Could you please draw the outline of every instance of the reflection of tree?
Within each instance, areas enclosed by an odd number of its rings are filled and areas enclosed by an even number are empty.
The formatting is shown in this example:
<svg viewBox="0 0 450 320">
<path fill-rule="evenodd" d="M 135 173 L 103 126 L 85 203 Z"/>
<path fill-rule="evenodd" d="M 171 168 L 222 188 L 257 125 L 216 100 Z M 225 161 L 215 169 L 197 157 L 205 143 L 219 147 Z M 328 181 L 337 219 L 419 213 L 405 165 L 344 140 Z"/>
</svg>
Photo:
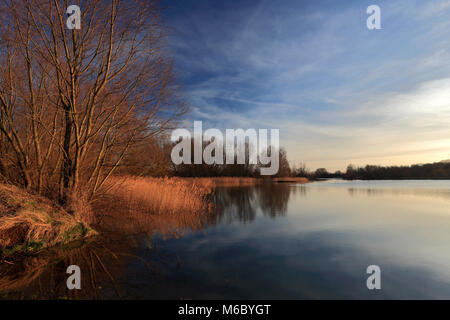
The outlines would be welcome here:
<svg viewBox="0 0 450 320">
<path fill-rule="evenodd" d="M 274 219 L 277 216 L 285 216 L 287 209 L 287 204 L 290 196 L 291 190 L 290 185 L 282 183 L 276 184 L 269 183 L 267 184 L 262 184 L 257 190 L 258 197 L 260 207 L 264 215 L 267 215 Z"/>
<path fill-rule="evenodd" d="M 132 253 L 137 251 L 136 239 L 132 240 L 130 238 L 120 241 L 110 241 L 104 239 L 75 247 L 56 247 L 45 251 L 35 256 L 26 256 L 15 260 L 14 264 L 9 265 L 3 264 L 0 269 L 1 274 L 0 283 L 0 292 L 3 297 L 9 299 L 23 298 L 28 299 L 96 299 L 104 297 L 109 298 L 122 298 L 122 292 L 117 280 L 123 273 L 124 266 L 134 257 L 139 257 Z M 81 280 L 82 290 L 68 290 L 66 286 L 67 277 L 66 268 L 73 264 L 78 265 L 82 271 Z M 149 263 L 145 262 L 150 271 L 156 268 Z"/>
<path fill-rule="evenodd" d="M 298 186 L 294 186 L 296 187 L 291 189 L 293 194 L 298 194 L 303 197 L 305 197 L 307 194 L 307 187 L 303 185 L 296 185 Z"/>
<path fill-rule="evenodd" d="M 112 204 L 112 212 L 99 212 L 101 217 L 96 226 L 101 235 L 88 243 L 71 244 L 70 247 L 57 247 L 46 250 L 34 255 L 23 255 L 4 258 L 15 263 L 0 263 L 0 298 L 15 299 L 23 298 L 32 299 L 51 299 L 122 298 L 124 293 L 120 283 L 128 283 L 128 279 L 123 279 L 127 274 L 124 270 L 130 261 L 143 263 L 148 270 L 151 277 L 158 276 L 159 263 L 167 260 L 152 243 L 154 236 L 166 238 L 178 238 L 189 232 L 201 230 L 208 223 L 207 219 L 209 210 L 191 212 L 187 210 L 182 212 L 161 214 L 153 214 L 147 211 L 136 211 L 128 212 L 119 205 L 115 208 Z M 82 271 L 82 290 L 69 291 L 66 287 L 66 268 L 73 264 L 78 265 Z M 145 248 L 145 254 L 158 255 L 156 259 L 144 259 L 140 256 Z"/>
<path fill-rule="evenodd" d="M 230 187 L 228 188 L 216 188 L 216 210 L 215 215 L 211 217 L 212 222 L 213 224 L 225 221 L 227 224 L 237 220 L 244 223 L 253 221 L 256 215 L 255 204 L 255 187 Z"/>
<path fill-rule="evenodd" d="M 258 206 L 263 214 L 273 218 L 285 215 L 287 210 L 287 204 L 289 200 L 290 194 L 293 190 L 297 191 L 297 188 L 293 188 L 288 184 L 278 183 L 280 184 L 268 183 L 265 183 L 250 187 L 238 187 L 218 188 L 216 191 L 216 215 L 211 218 L 213 224 L 223 221 L 230 223 L 233 221 L 246 222 L 252 222 L 255 218 Z M 303 195 L 306 191 L 303 189 L 298 191 Z"/>
<path fill-rule="evenodd" d="M 14 259 L 14 264 L 0 263 L 0 298 L 14 299 L 18 298 L 39 299 L 53 299 L 66 298 L 73 299 L 122 298 L 126 294 L 125 290 L 130 280 L 126 278 L 129 273 L 123 271 L 131 264 L 142 263 L 148 271 L 149 278 L 153 279 L 161 275 L 161 263 L 174 262 L 152 242 L 155 235 L 166 237 L 181 237 L 188 232 L 198 231 L 208 226 L 224 222 L 229 223 L 236 221 L 243 223 L 251 223 L 255 218 L 259 208 L 263 214 L 272 218 L 285 215 L 287 211 L 287 205 L 291 192 L 305 193 L 305 188 L 292 187 L 288 184 L 265 183 L 251 187 L 235 187 L 217 188 L 215 194 L 216 209 L 208 213 L 195 212 L 195 214 L 184 212 L 167 216 L 136 213 L 130 216 L 119 212 L 112 216 L 104 215 L 100 225 L 97 229 L 101 232 L 102 236 L 86 244 L 77 247 L 48 249 L 36 255 Z M 80 266 L 82 273 L 82 290 L 69 291 L 66 287 L 66 268 L 73 264 Z"/>
<path fill-rule="evenodd" d="M 134 274 L 127 271 L 130 267 L 143 269 L 138 275 L 145 277 L 145 285 L 142 289 L 152 291 L 152 286 L 160 282 L 164 276 L 163 269 L 167 264 L 172 265 L 176 263 L 177 258 L 169 255 L 157 245 L 157 241 L 152 241 L 152 235 L 131 236 L 115 234 L 107 238 L 102 237 L 87 243 L 74 243 L 69 246 L 51 248 L 37 254 L 18 257 L 13 264 L 0 263 L 0 299 L 14 300 L 19 299 L 122 299 L 130 298 L 130 284 L 134 279 Z M 81 270 L 81 290 L 67 290 L 66 281 L 69 276 L 66 272 L 69 265 L 78 265 Z"/>
</svg>

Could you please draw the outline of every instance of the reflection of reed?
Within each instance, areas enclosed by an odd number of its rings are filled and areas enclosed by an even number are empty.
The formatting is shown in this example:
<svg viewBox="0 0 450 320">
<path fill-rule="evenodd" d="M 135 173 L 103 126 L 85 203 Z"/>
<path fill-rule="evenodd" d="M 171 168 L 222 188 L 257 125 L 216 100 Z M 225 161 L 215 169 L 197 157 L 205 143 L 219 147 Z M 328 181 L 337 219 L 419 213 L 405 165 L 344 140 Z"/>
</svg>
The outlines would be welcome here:
<svg viewBox="0 0 450 320">
<path fill-rule="evenodd" d="M 0 263 L 0 298 L 57 299 L 61 298 L 76 299 L 129 298 L 129 293 L 125 292 L 129 282 L 124 271 L 125 267 L 132 261 L 144 264 L 151 280 L 160 276 L 159 263 L 166 263 L 168 258 L 151 243 L 154 234 L 161 234 L 165 237 L 179 237 L 190 231 L 200 230 L 208 226 L 224 222 L 238 221 L 242 223 L 253 222 L 259 208 L 263 214 L 273 218 L 286 214 L 290 193 L 295 189 L 286 184 L 259 184 L 252 187 L 237 187 L 217 188 L 212 195 L 210 190 L 193 186 L 191 182 L 175 182 L 168 186 L 162 185 L 160 180 L 153 180 L 150 187 L 145 181 L 136 181 L 125 183 L 118 183 L 111 187 L 95 205 L 96 214 L 99 218 L 95 227 L 102 235 L 91 242 L 78 247 L 55 248 L 43 251 L 35 256 L 22 257 L 14 260 L 14 264 Z M 80 266 L 82 273 L 82 290 L 69 291 L 66 287 L 67 274 L 65 269 L 72 264 Z M 187 206 L 180 210 L 183 201 L 170 202 L 176 192 L 179 199 L 193 192 L 198 195 L 201 202 L 191 199 Z M 142 257 L 143 248 L 151 257 Z M 210 205 L 213 198 L 216 205 Z"/>
<path fill-rule="evenodd" d="M 67 275 L 64 268 L 72 264 L 76 264 L 80 266 L 84 272 L 82 279 L 88 279 L 88 283 L 82 282 L 83 293 L 90 289 L 93 290 L 93 297 L 97 297 L 97 282 L 96 275 L 101 274 L 98 270 L 100 266 L 98 260 L 102 261 L 95 249 L 90 250 L 92 246 L 85 246 L 69 250 L 53 248 L 35 256 L 29 257 L 23 257 L 7 267 L 3 266 L 1 270 L 0 290 L 6 298 L 58 299 L 71 297 L 78 298 L 79 291 L 70 291 L 65 288 Z M 85 287 L 87 283 L 93 285 Z"/>
<path fill-rule="evenodd" d="M 132 252 L 137 250 L 137 245 L 128 238 L 117 241 L 95 241 L 77 248 L 54 248 L 46 251 L 36 256 L 23 257 L 13 264 L 2 264 L 0 268 L 0 297 L 11 299 L 83 299 L 124 298 L 123 293 L 118 281 L 123 272 L 123 268 L 130 259 L 139 260 L 146 266 L 150 274 L 158 275 L 157 265 L 148 262 Z M 66 268 L 73 264 L 78 265 L 82 271 L 82 290 L 68 290 L 66 286 L 67 275 Z"/>
<path fill-rule="evenodd" d="M 187 232 L 202 229 L 207 223 L 206 219 L 212 208 L 211 198 L 212 189 L 179 179 L 116 178 L 104 191 L 102 197 L 94 205 L 97 219 L 95 226 L 102 236 L 89 243 L 77 248 L 53 248 L 32 256 L 19 256 L 12 259 L 14 263 L 0 263 L 0 297 L 13 298 L 47 299 L 70 298 L 99 298 L 103 296 L 121 298 L 122 293 L 116 278 L 122 276 L 125 264 L 131 259 L 144 263 L 151 274 L 155 274 L 156 267 L 134 253 L 141 247 L 143 239 L 147 239 L 147 249 L 153 252 L 152 245 L 148 243 L 154 234 L 160 234 L 164 237 L 179 237 Z M 83 271 L 82 290 L 69 291 L 66 287 L 66 267 L 76 263 Z"/>
</svg>

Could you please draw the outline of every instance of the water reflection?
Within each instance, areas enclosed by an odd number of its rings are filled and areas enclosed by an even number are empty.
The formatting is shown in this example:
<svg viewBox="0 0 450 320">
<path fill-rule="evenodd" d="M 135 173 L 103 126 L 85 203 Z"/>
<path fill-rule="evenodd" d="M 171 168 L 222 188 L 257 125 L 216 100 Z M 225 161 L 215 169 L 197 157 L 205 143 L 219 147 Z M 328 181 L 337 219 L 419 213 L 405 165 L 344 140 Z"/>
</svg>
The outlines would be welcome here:
<svg viewBox="0 0 450 320">
<path fill-rule="evenodd" d="M 141 275 L 145 275 L 146 283 L 139 282 L 140 286 L 150 287 L 163 275 L 162 264 L 174 264 L 179 263 L 175 257 L 169 256 L 156 244 L 152 244 L 151 237 L 129 237 L 123 236 L 115 239 L 103 237 L 87 243 L 73 243 L 69 246 L 49 249 L 31 257 L 22 257 L 13 263 L 2 265 L 0 269 L 0 298 L 5 299 L 128 299 L 137 298 L 129 290 L 133 282 L 140 279 Z M 78 265 L 82 272 L 82 290 L 68 290 L 66 286 L 67 277 L 66 270 L 68 266 L 73 264 Z M 143 268 L 140 274 L 127 273 L 128 265 L 135 265 Z"/>
<path fill-rule="evenodd" d="M 384 195 L 401 196 L 424 197 L 431 197 L 442 198 L 450 200 L 450 190 L 439 190 L 435 189 L 431 190 L 427 189 L 387 189 L 365 188 L 348 188 L 348 193 L 353 196 L 357 196 L 362 194 L 369 196 L 380 196 Z"/>
<path fill-rule="evenodd" d="M 3 298 L 91 299 L 114 298 L 155 299 L 239 298 L 246 299 L 304 299 L 337 298 L 344 299 L 365 298 L 369 299 L 390 298 L 450 298 L 450 214 L 449 207 L 450 181 L 370 182 L 328 181 L 306 185 L 284 184 L 266 184 L 250 187 L 230 187 L 217 189 L 214 196 L 215 210 L 207 214 L 188 215 L 182 214 L 165 219 L 161 217 L 137 216 L 133 218 L 105 216 L 103 222 L 103 237 L 83 246 L 50 250 L 12 265 L 4 264 L 0 265 L 0 291 Z M 69 264 L 78 264 L 83 271 L 82 291 L 68 291 L 65 287 L 66 276 L 65 269 Z M 376 292 L 367 290 L 365 269 L 373 263 L 382 268 L 382 290 Z"/>
<path fill-rule="evenodd" d="M 258 212 L 273 219 L 286 214 L 288 201 L 292 190 L 290 186 L 285 184 L 265 184 L 252 187 L 238 187 L 218 188 L 214 194 L 215 212 L 195 215 L 181 213 L 177 216 L 164 217 L 146 214 L 122 215 L 101 213 L 101 221 L 95 228 L 101 231 L 102 236 L 89 243 L 75 243 L 65 247 L 47 250 L 35 256 L 21 258 L 13 264 L 4 264 L 0 266 L 0 297 L 10 299 L 22 298 L 37 299 L 68 299 L 130 298 L 130 294 L 124 294 L 123 290 L 127 288 L 130 280 L 126 274 L 126 265 L 140 263 L 145 268 L 141 271 L 151 278 L 157 278 L 161 273 L 162 264 L 173 264 L 180 268 L 180 257 L 176 255 L 167 255 L 155 239 L 177 239 L 186 234 L 199 232 L 211 226 L 236 222 L 245 224 L 253 222 Z M 66 267 L 76 263 L 83 271 L 83 291 L 67 290 L 65 283 L 67 278 Z M 301 193 L 305 193 L 305 189 L 299 189 Z"/>
<path fill-rule="evenodd" d="M 215 193 L 215 203 L 217 207 L 215 214 L 210 216 L 210 224 L 230 223 L 236 220 L 243 223 L 251 222 L 255 219 L 256 213 L 256 205 L 255 198 L 257 193 L 255 188 L 241 187 L 232 187 L 228 188 L 218 188 Z"/>
<path fill-rule="evenodd" d="M 450 189 L 448 185 L 448 180 L 399 180 L 377 181 L 345 181 L 336 179 L 317 183 L 310 184 L 310 187 L 320 188 L 324 189 L 331 188 L 342 188 L 347 190 L 350 195 L 359 196 L 357 195 L 378 196 L 388 195 L 395 196 L 430 197 L 450 199 Z"/>
<path fill-rule="evenodd" d="M 230 223 L 234 221 L 238 221 L 242 223 L 253 222 L 259 209 L 263 215 L 268 216 L 274 219 L 278 216 L 282 216 L 286 215 L 287 207 L 291 193 L 295 193 L 306 194 L 306 188 L 292 188 L 291 185 L 282 183 L 276 184 L 270 184 L 266 183 L 252 187 L 234 187 L 218 188 L 215 193 L 216 212 L 211 217 L 211 224 L 226 223 Z"/>
<path fill-rule="evenodd" d="M 287 206 L 291 193 L 290 186 L 283 183 L 279 185 L 273 184 L 269 184 L 261 188 L 257 189 L 259 194 L 259 201 L 262 212 L 272 218 L 276 218 L 278 216 L 282 216 L 286 215 L 287 210 Z"/>
</svg>

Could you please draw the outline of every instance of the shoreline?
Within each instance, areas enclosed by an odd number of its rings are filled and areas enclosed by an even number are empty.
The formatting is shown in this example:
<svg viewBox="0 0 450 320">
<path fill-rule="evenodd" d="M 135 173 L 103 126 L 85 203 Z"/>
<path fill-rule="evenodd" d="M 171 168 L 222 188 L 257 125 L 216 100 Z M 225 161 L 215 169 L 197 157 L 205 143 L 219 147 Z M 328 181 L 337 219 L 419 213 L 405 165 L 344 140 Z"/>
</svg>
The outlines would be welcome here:
<svg viewBox="0 0 450 320">
<path fill-rule="evenodd" d="M 150 218 L 158 217 L 159 224 L 172 224 L 177 212 L 184 212 L 188 216 L 190 212 L 207 211 L 211 204 L 209 196 L 214 188 L 248 186 L 270 183 L 308 183 L 309 179 L 294 177 L 260 178 L 248 177 L 181 177 L 161 178 L 125 176 L 112 178 L 113 191 L 108 191 L 98 205 L 92 205 L 84 204 L 90 208 L 81 208 L 70 214 L 60 206 L 50 199 L 32 194 L 13 185 L 0 184 L 0 255 L 1 259 L 18 254 L 35 253 L 48 248 L 66 245 L 75 241 L 86 241 L 102 232 L 101 228 L 96 228 L 101 224 L 106 212 L 122 212 L 110 216 L 110 225 L 114 228 L 121 224 L 121 217 L 126 217 L 130 220 L 129 224 L 136 220 L 138 226 Z"/>
</svg>

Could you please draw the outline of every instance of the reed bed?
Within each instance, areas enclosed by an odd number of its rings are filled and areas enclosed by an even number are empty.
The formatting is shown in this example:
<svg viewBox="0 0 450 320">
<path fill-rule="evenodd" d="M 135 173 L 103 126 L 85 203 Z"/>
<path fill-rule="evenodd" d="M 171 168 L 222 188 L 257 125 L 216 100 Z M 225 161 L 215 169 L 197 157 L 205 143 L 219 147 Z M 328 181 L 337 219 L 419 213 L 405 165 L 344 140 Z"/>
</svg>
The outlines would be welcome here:
<svg viewBox="0 0 450 320">
<path fill-rule="evenodd" d="M 145 232 L 159 232 L 164 235 L 180 236 L 188 230 L 196 230 L 202 228 L 204 215 L 212 210 L 211 195 L 213 191 L 213 185 L 205 183 L 201 184 L 179 178 L 158 178 L 125 176 L 111 178 L 103 190 L 103 194 L 94 205 L 94 209 L 98 218 L 97 228 L 103 232 L 116 232 L 130 234 Z"/>
<path fill-rule="evenodd" d="M 214 188 L 225 186 L 246 186 L 264 183 L 284 182 L 307 183 L 307 178 L 263 178 L 241 177 L 183 178 L 159 178 L 128 176 L 116 176 L 110 178 L 102 191 L 102 195 L 91 203 L 79 195 L 71 197 L 69 203 L 70 214 L 62 208 L 45 198 L 32 195 L 14 186 L 0 185 L 0 248 L 2 254 L 29 249 L 35 250 L 88 237 L 97 233 L 88 226 L 92 226 L 99 231 L 114 231 L 124 234 L 133 234 L 145 232 L 159 232 L 163 234 L 179 237 L 189 230 L 197 230 L 203 228 L 207 217 L 205 215 L 212 210 L 213 204 L 212 195 Z"/>
<path fill-rule="evenodd" d="M 309 182 L 309 180 L 307 178 L 303 177 L 276 177 L 271 180 L 274 182 L 280 182 L 299 183 L 304 184 Z"/>
</svg>

